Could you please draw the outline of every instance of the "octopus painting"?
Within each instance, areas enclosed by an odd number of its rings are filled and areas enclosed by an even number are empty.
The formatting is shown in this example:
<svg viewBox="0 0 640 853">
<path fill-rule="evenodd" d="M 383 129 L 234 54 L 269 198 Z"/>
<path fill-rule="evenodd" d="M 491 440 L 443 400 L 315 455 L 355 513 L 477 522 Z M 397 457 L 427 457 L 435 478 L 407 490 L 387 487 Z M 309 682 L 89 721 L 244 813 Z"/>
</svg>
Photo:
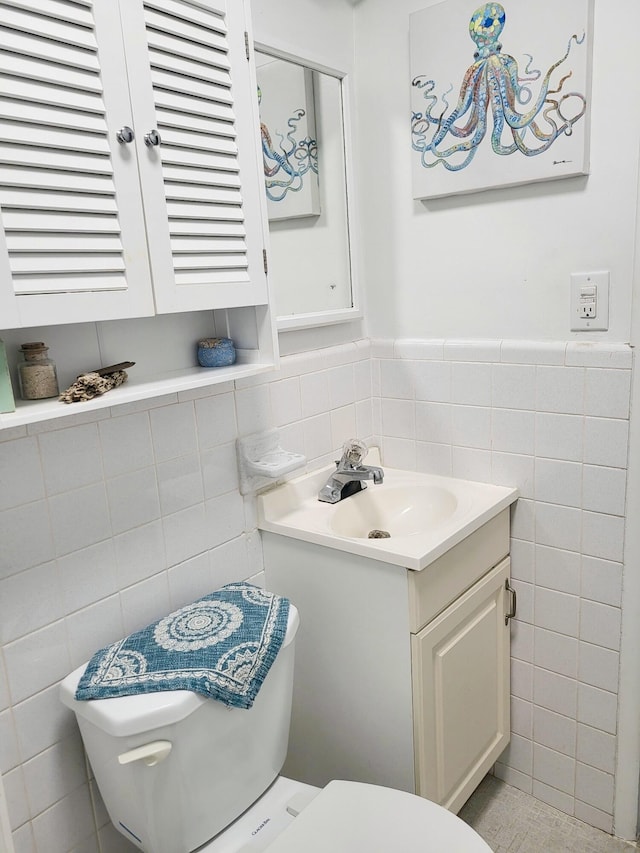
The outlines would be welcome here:
<svg viewBox="0 0 640 853">
<path fill-rule="evenodd" d="M 571 137 L 575 126 L 585 115 L 588 101 L 584 92 L 568 89 L 572 74 L 569 58 L 585 41 L 585 32 L 567 34 L 564 53 L 543 72 L 535 68 L 533 55 L 525 53 L 525 63 L 502 51 L 501 37 L 507 18 L 504 6 L 493 2 L 482 5 L 472 13 L 469 23 L 469 34 L 475 45 L 474 60 L 464 74 L 455 105 L 450 105 L 447 98 L 454 86 L 438 97 L 435 79 L 421 75 L 413 77 L 412 86 L 421 93 L 422 110 L 411 112 L 412 149 L 419 153 L 420 168 L 459 172 L 468 168 L 488 135 L 491 149 L 494 155 L 533 158 L 546 152 L 562 137 Z M 546 19 L 553 20 L 553 13 Z"/>
<path fill-rule="evenodd" d="M 279 202 L 286 198 L 287 194 L 298 192 L 304 187 L 304 177 L 309 171 L 318 174 L 318 160 L 317 141 L 308 136 L 297 139 L 298 124 L 305 115 L 305 109 L 296 109 L 286 122 L 288 130 L 286 135 L 276 130 L 278 141 L 277 147 L 274 146 L 271 133 L 265 123 L 261 121 L 261 137 L 266 193 L 270 201 Z M 259 88 L 258 97 L 260 103 L 261 93 Z"/>
</svg>

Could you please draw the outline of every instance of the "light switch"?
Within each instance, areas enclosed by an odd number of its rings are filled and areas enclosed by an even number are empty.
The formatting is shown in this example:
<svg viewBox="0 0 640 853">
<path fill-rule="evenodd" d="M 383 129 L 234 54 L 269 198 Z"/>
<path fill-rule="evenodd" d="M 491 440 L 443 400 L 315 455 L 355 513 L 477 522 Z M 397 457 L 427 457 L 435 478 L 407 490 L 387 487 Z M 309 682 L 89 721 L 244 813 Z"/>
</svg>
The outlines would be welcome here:
<svg viewBox="0 0 640 853">
<path fill-rule="evenodd" d="M 597 272 L 571 274 L 570 296 L 571 316 L 571 322 L 570 327 L 572 331 L 607 331 L 609 324 L 609 271 L 599 271 Z"/>
</svg>

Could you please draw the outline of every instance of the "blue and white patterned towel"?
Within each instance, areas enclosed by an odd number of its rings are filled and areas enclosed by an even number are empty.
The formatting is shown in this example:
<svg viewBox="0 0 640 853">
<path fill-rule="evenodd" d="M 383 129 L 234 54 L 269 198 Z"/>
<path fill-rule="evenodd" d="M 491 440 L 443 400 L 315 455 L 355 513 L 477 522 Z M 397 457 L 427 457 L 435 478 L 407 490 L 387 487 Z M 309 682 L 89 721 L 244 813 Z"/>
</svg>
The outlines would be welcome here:
<svg viewBox="0 0 640 853">
<path fill-rule="evenodd" d="M 102 699 L 134 694 L 183 689 L 200 693 L 234 707 L 250 708 L 283 642 L 286 632 L 290 601 L 250 584 L 241 583 L 227 585 L 133 634 L 96 652 L 88 664 L 76 690 L 77 700 Z"/>
</svg>

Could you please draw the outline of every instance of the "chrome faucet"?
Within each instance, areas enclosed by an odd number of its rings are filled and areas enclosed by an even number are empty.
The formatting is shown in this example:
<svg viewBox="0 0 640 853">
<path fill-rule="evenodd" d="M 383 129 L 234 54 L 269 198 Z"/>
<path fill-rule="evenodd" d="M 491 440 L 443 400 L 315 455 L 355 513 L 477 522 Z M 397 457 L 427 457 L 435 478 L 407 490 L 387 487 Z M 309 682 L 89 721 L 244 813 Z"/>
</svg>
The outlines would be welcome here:
<svg viewBox="0 0 640 853">
<path fill-rule="evenodd" d="M 383 469 L 377 466 L 366 466 L 361 463 L 368 451 L 366 444 L 358 439 L 350 439 L 344 444 L 342 458 L 336 462 L 336 468 L 318 494 L 318 500 L 331 503 L 335 503 L 366 488 L 366 481 L 371 479 L 375 485 L 383 482 L 384 474 Z"/>
</svg>

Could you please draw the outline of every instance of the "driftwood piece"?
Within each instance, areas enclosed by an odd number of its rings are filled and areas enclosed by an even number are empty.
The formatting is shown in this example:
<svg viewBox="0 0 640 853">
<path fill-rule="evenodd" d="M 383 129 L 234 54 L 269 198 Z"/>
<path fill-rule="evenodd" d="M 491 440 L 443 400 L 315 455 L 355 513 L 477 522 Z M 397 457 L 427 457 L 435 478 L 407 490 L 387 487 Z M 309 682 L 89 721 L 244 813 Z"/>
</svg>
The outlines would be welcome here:
<svg viewBox="0 0 640 853">
<path fill-rule="evenodd" d="M 125 370 L 114 370 L 106 375 L 101 375 L 96 371 L 84 374 L 78 377 L 76 381 L 65 391 L 60 395 L 59 400 L 66 403 L 87 401 L 101 395 L 114 388 L 124 383 L 128 377 Z"/>
</svg>

